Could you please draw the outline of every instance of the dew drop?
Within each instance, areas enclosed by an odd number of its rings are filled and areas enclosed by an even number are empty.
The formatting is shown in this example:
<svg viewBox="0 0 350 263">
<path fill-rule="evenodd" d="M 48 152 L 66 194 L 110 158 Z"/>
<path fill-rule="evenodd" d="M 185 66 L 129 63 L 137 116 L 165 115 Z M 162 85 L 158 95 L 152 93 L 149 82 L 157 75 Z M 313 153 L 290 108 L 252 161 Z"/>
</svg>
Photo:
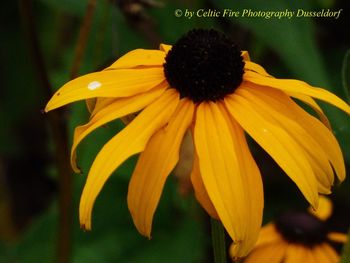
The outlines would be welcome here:
<svg viewBox="0 0 350 263">
<path fill-rule="evenodd" d="M 98 81 L 93 81 L 89 83 L 87 87 L 88 87 L 89 90 L 95 90 L 101 86 L 102 84 Z"/>
</svg>

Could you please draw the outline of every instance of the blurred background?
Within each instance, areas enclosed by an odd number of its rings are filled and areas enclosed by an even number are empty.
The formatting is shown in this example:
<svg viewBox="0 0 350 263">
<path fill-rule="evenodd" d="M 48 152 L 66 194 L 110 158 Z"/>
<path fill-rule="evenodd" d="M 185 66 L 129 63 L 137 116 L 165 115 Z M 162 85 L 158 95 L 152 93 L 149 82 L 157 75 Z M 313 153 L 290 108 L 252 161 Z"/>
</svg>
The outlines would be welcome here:
<svg viewBox="0 0 350 263">
<path fill-rule="evenodd" d="M 74 126 L 87 122 L 87 111 L 83 101 L 48 114 L 41 113 L 51 94 L 70 79 L 82 74 L 102 69 L 122 55 L 135 48 L 157 48 L 160 42 L 172 44 L 183 34 L 193 28 L 218 28 L 234 38 L 242 50 L 248 50 L 253 61 L 262 65 L 273 75 L 280 78 L 293 78 L 302 79 L 313 85 L 327 88 L 348 102 L 350 70 L 345 54 L 350 47 L 350 36 L 348 28 L 350 20 L 350 2 L 333 0 L 271 0 L 267 3 L 259 0 L 226 1 L 222 0 L 133 0 L 21 0 L 17 1 L 3 1 L 1 9 L 0 75 L 3 82 L 0 89 L 0 262 L 8 263 L 17 262 L 72 262 L 76 263 L 111 262 L 212 262 L 209 218 L 197 204 L 187 182 L 180 178 L 169 177 L 155 216 L 151 241 L 141 236 L 134 227 L 126 205 L 126 196 L 129 179 L 137 157 L 133 157 L 115 172 L 103 189 L 95 205 L 93 216 L 93 228 L 91 232 L 81 231 L 78 221 L 78 203 L 88 170 L 95 156 L 104 143 L 124 126 L 120 121 L 113 122 L 90 135 L 79 147 L 78 156 L 83 175 L 74 174 L 67 163 Z M 264 221 L 267 222 L 280 212 L 291 207 L 307 208 L 307 204 L 296 187 L 258 146 L 251 142 L 251 146 L 255 158 L 263 174 L 265 193 L 265 208 Z M 330 9 L 336 11 L 343 9 L 339 19 L 331 18 L 197 18 L 176 17 L 176 9 L 196 11 L 201 8 L 216 10 L 227 8 L 234 10 L 248 9 L 278 11 L 303 9 L 308 10 Z M 346 232 L 350 221 L 350 203 L 349 178 L 341 185 L 335 185 L 332 197 L 335 207 L 333 215 L 327 224 L 334 230 Z M 321 103 L 332 123 L 334 131 L 341 144 L 348 168 L 350 159 L 350 118 L 338 110 Z"/>
</svg>

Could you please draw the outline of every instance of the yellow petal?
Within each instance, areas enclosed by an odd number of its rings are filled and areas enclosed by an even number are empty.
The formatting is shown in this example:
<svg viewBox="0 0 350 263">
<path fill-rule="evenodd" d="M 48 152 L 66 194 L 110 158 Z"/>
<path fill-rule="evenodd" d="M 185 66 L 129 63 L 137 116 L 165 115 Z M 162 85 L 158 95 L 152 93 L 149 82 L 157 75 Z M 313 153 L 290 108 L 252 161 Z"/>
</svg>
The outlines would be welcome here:
<svg viewBox="0 0 350 263">
<path fill-rule="evenodd" d="M 76 127 L 74 132 L 73 143 L 71 150 L 71 165 L 73 169 L 78 174 L 80 171 L 76 163 L 76 150 L 80 142 L 88 135 L 93 131 L 99 127 L 111 121 L 142 109 L 148 105 L 160 96 L 164 91 L 167 85 L 163 85 L 163 87 L 159 87 L 156 89 L 147 92 L 143 94 L 139 94 L 131 97 L 115 99 L 112 102 L 110 99 L 106 99 L 99 104 L 98 107 L 107 102 L 111 102 L 109 104 L 105 104 L 105 107 L 99 109 L 96 113 L 94 111 L 92 116 L 88 123 L 84 125 Z"/>
<path fill-rule="evenodd" d="M 287 92 L 299 93 L 322 100 L 337 107 L 350 115 L 350 106 L 345 102 L 330 92 L 324 89 L 320 88 L 313 87 L 306 83 L 302 81 L 291 79 L 279 79 L 268 77 L 262 77 L 261 75 L 251 71 L 247 71 L 244 75 L 244 80 L 254 83 L 258 85 L 271 87 Z"/>
<path fill-rule="evenodd" d="M 242 56 L 244 61 L 247 62 L 245 61 L 250 61 L 250 57 L 248 51 L 241 51 L 241 56 Z"/>
<path fill-rule="evenodd" d="M 269 223 L 261 228 L 259 233 L 259 237 L 257 242 L 255 246 L 257 247 L 259 246 L 266 245 L 272 243 L 283 242 L 282 238 L 278 231 L 277 231 L 275 226 L 273 223 Z"/>
<path fill-rule="evenodd" d="M 150 238 L 152 225 L 153 216 L 159 201 L 167 177 L 175 166 L 179 159 L 179 151 L 183 137 L 187 129 L 190 125 L 192 121 L 194 110 L 194 104 L 186 99 L 182 99 L 169 122 L 168 125 L 156 132 L 149 141 L 145 149 L 140 156 L 133 174 L 130 181 L 127 202 L 135 225 L 140 233 Z"/>
<path fill-rule="evenodd" d="M 295 107 L 295 112 L 297 112 L 297 116 L 303 124 L 307 130 L 309 130 L 314 138 L 324 150 L 337 175 L 339 180 L 342 181 L 345 179 L 346 174 L 344 161 L 340 146 L 336 138 L 331 131 L 324 126 L 319 120 L 308 114 L 304 114 L 304 110 L 299 107 Z"/>
<path fill-rule="evenodd" d="M 315 262 L 310 248 L 302 245 L 296 244 L 289 244 L 287 249 L 286 252 L 286 256 L 284 261 L 282 262 L 287 263 L 296 263 L 298 262 L 317 263 L 319 262 Z"/>
<path fill-rule="evenodd" d="M 274 125 L 263 115 L 254 108 L 256 107 L 242 98 L 242 97 L 233 95 L 235 96 L 226 96 L 225 101 L 226 105 L 230 113 L 250 136 L 267 152 L 286 173 L 297 185 L 306 198 L 313 207 L 317 207 L 318 201 L 318 190 L 317 181 L 310 165 L 307 159 L 303 153 L 303 150 L 287 132 L 281 127 Z"/>
<path fill-rule="evenodd" d="M 46 112 L 70 103 L 81 100 L 98 97 L 126 97 L 135 95 L 150 90 L 164 81 L 163 68 L 150 68 L 141 70 L 135 69 L 111 70 L 92 73 L 77 78 L 67 83 L 58 90 L 49 101 L 45 109 Z"/>
<path fill-rule="evenodd" d="M 180 155 L 178 163 L 174 169 L 173 172 L 174 177 L 176 178 L 179 184 L 178 188 L 180 193 L 186 195 L 191 188 L 192 186 L 190 176 L 192 170 L 194 159 L 194 151 L 193 138 L 189 128 L 184 136 L 180 149 Z"/>
<path fill-rule="evenodd" d="M 88 99 L 86 100 L 86 104 L 87 108 L 90 113 L 94 110 L 96 104 L 96 100 L 98 99 L 94 98 L 91 98 L 93 99 Z"/>
<path fill-rule="evenodd" d="M 330 232 L 327 236 L 328 239 L 334 242 L 342 243 L 346 243 L 348 242 L 348 238 L 347 234 L 335 232 Z"/>
<path fill-rule="evenodd" d="M 312 248 L 312 253 L 315 259 L 315 263 L 338 263 L 338 261 L 334 261 L 334 255 L 328 256 L 328 249 L 325 250 L 323 246 L 324 245 L 317 245 Z"/>
<path fill-rule="evenodd" d="M 218 215 L 212 202 L 211 201 L 203 182 L 200 172 L 198 157 L 196 153 L 194 160 L 191 175 L 191 181 L 194 189 L 195 195 L 196 198 L 201 205 L 211 217 L 217 220 L 220 220 Z"/>
<path fill-rule="evenodd" d="M 336 251 L 329 245 L 325 243 L 321 245 L 323 250 L 327 255 L 330 260 L 328 261 L 334 263 L 338 263 L 340 258 Z"/>
<path fill-rule="evenodd" d="M 287 247 L 287 243 L 281 242 L 277 242 L 263 246 L 260 246 L 253 250 L 244 261 L 244 263 L 280 263 L 284 262 L 283 259 L 285 255 Z M 298 262 L 293 262 L 296 263 Z"/>
<path fill-rule="evenodd" d="M 262 220 L 263 200 L 263 193 L 261 177 L 258 168 L 249 151 L 243 131 L 228 115 L 224 107 L 219 103 L 207 102 L 203 102 L 197 107 L 196 121 L 194 129 L 194 133 L 195 149 L 198 154 L 200 171 L 204 185 L 221 221 L 234 242 L 234 244 L 231 248 L 232 255 L 239 257 L 247 255 L 254 245 L 257 239 Z"/>
<path fill-rule="evenodd" d="M 303 123 L 303 120 L 307 117 L 308 113 L 304 111 L 287 96 L 281 91 L 266 87 L 262 91 L 262 89 L 251 84 L 247 84 L 242 88 L 237 90 L 235 94 L 240 96 L 246 100 L 257 109 L 256 111 L 263 115 L 267 121 L 276 126 L 283 128 L 290 136 L 299 145 L 312 168 L 319 183 L 319 191 L 325 194 L 329 194 L 332 185 L 334 181 L 334 174 L 328 158 L 327 149 L 324 149 L 317 140 L 315 140 L 312 127 L 310 128 L 308 124 Z M 333 136 L 328 129 L 324 129 L 328 136 Z"/>
<path fill-rule="evenodd" d="M 317 210 L 312 209 L 311 207 L 308 209 L 310 213 L 311 213 L 320 219 L 324 221 L 325 221 L 331 216 L 333 208 L 332 203 L 330 199 L 324 196 L 320 195 L 319 202 L 319 206 Z"/>
<path fill-rule="evenodd" d="M 317 245 L 312 248 L 312 253 L 314 257 L 315 261 L 315 263 L 337 263 L 339 262 L 334 262 L 330 259 L 329 259 L 327 254 L 326 251 L 324 251 L 321 245 Z"/>
<path fill-rule="evenodd" d="M 264 76 L 270 76 L 263 67 L 258 64 L 255 63 L 250 61 L 245 61 L 244 71 L 245 69 L 245 71 L 249 70 L 247 71 L 252 71 Z"/>
<path fill-rule="evenodd" d="M 311 250 L 310 248 L 307 252 L 307 254 L 305 258 L 304 257 L 304 262 L 316 263 L 320 263 L 317 258 L 313 252 L 312 248 Z"/>
<path fill-rule="evenodd" d="M 167 53 L 171 50 L 172 46 L 170 45 L 165 44 L 161 43 L 159 48 L 160 50 L 165 52 L 166 53 Z"/>
<path fill-rule="evenodd" d="M 279 105 L 276 110 L 280 111 L 286 107 L 290 110 L 284 111 L 284 114 L 289 114 L 293 118 L 299 121 L 307 132 L 308 130 L 314 139 L 320 146 L 324 151 L 328 159 L 332 165 L 337 175 L 339 180 L 342 181 L 345 179 L 345 166 L 343 156 L 339 144 L 336 139 L 332 132 L 328 129 L 317 119 L 309 114 L 307 114 L 304 110 L 291 100 L 285 99 L 286 97 L 278 94 L 282 94 L 276 91 L 273 93 L 278 95 L 270 95 L 271 99 L 278 96 L 278 99 L 271 101 L 270 106 Z M 255 87 L 253 92 L 257 93 L 260 96 L 267 100 L 267 93 L 271 94 L 271 89 L 265 87 L 262 89 L 258 87 Z"/>
<path fill-rule="evenodd" d="M 121 69 L 136 68 L 139 66 L 155 66 L 162 67 L 165 61 L 164 59 L 165 57 L 165 52 L 160 50 L 151 50 L 141 49 L 137 49 L 129 52 L 121 57 L 105 70 L 117 69 Z"/>
<path fill-rule="evenodd" d="M 96 198 L 103 186 L 113 171 L 124 161 L 131 156 L 144 150 L 145 147 L 150 137 L 158 130 L 166 124 L 177 106 L 178 102 L 178 92 L 174 89 L 169 89 L 158 99 L 146 108 L 127 126 L 119 133 L 110 140 L 102 149 L 97 156 L 90 170 L 80 201 L 80 220 L 81 226 L 85 229 L 91 229 L 91 212 Z"/>
<path fill-rule="evenodd" d="M 292 92 L 286 92 L 288 95 L 301 101 L 305 103 L 313 109 L 317 114 L 322 122 L 331 130 L 331 125 L 327 117 L 319 106 L 314 99 L 309 96 L 303 94 Z"/>
<path fill-rule="evenodd" d="M 101 110 L 102 110 L 114 102 L 118 100 L 124 99 L 126 98 L 110 98 L 101 97 L 97 98 L 93 98 L 97 101 L 96 102 L 91 112 L 90 119 L 92 119 L 94 115 L 95 115 Z M 145 93 L 141 93 L 140 96 L 142 96 L 142 95 L 152 91 L 152 90 L 156 90 L 159 86 L 166 86 L 166 84 L 164 83 L 162 83 L 156 87 L 150 91 L 149 91 Z M 133 95 L 135 96 L 130 96 L 132 97 L 139 96 L 137 95 Z"/>
</svg>

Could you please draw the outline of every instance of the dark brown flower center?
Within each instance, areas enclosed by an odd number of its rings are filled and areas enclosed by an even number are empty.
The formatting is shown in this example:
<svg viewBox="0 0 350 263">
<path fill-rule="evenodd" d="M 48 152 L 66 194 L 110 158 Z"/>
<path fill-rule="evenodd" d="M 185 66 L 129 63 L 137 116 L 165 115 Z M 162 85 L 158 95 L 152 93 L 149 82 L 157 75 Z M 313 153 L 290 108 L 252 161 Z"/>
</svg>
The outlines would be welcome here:
<svg viewBox="0 0 350 263">
<path fill-rule="evenodd" d="M 216 30 L 196 29 L 189 32 L 178 40 L 166 56 L 164 67 L 165 76 L 171 87 L 179 91 L 181 98 L 185 97 L 189 98 L 196 103 L 204 101 L 216 101 L 222 99 L 228 94 L 232 94 L 242 82 L 244 70 L 244 64 L 243 59 L 239 50 L 232 40 L 222 33 Z"/>
<path fill-rule="evenodd" d="M 327 240 L 327 231 L 325 223 L 316 217 L 306 212 L 291 211 L 283 214 L 276 220 L 275 224 L 277 229 L 286 240 L 292 243 L 297 243 L 306 245 L 311 246 L 321 243 Z"/>
</svg>

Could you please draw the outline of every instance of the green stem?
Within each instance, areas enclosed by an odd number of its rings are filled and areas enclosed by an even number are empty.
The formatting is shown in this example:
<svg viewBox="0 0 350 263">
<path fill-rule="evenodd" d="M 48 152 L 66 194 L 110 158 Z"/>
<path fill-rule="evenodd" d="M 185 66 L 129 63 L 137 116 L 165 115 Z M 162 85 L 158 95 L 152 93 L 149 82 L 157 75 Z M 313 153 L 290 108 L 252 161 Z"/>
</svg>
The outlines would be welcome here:
<svg viewBox="0 0 350 263">
<path fill-rule="evenodd" d="M 214 257 L 214 262 L 217 263 L 226 263 L 227 261 L 226 253 L 225 236 L 225 231 L 223 226 L 222 223 L 212 218 L 211 219 L 212 240 L 212 241 Z"/>
<path fill-rule="evenodd" d="M 62 263 L 69 263 L 71 258 L 72 236 L 71 229 L 72 221 L 71 223 L 72 216 L 71 212 L 72 186 L 71 176 L 72 172 L 69 162 L 69 154 L 67 133 L 67 129 L 63 112 L 62 111 L 54 111 L 47 115 L 48 122 L 51 127 L 52 136 L 55 146 L 54 151 L 54 155 L 59 175 L 58 181 L 59 189 L 59 217 L 57 249 L 57 262 Z M 45 65 L 44 57 L 39 42 L 39 38 L 37 33 L 35 17 L 32 0 L 21 0 L 19 3 L 20 10 L 24 28 L 27 35 L 29 47 L 33 58 L 33 68 L 36 70 L 40 85 L 45 95 L 45 99 L 47 102 L 52 95 L 52 91 L 47 69 Z"/>
<path fill-rule="evenodd" d="M 70 74 L 70 78 L 72 79 L 76 78 L 79 74 L 79 70 L 82 63 L 83 57 L 85 53 L 86 48 L 88 40 L 89 32 L 90 34 L 93 18 L 93 16 L 96 8 L 97 0 L 89 0 L 87 4 L 85 15 L 81 25 L 78 39 L 75 52 L 75 56 L 73 61 L 73 65 Z"/>
</svg>

